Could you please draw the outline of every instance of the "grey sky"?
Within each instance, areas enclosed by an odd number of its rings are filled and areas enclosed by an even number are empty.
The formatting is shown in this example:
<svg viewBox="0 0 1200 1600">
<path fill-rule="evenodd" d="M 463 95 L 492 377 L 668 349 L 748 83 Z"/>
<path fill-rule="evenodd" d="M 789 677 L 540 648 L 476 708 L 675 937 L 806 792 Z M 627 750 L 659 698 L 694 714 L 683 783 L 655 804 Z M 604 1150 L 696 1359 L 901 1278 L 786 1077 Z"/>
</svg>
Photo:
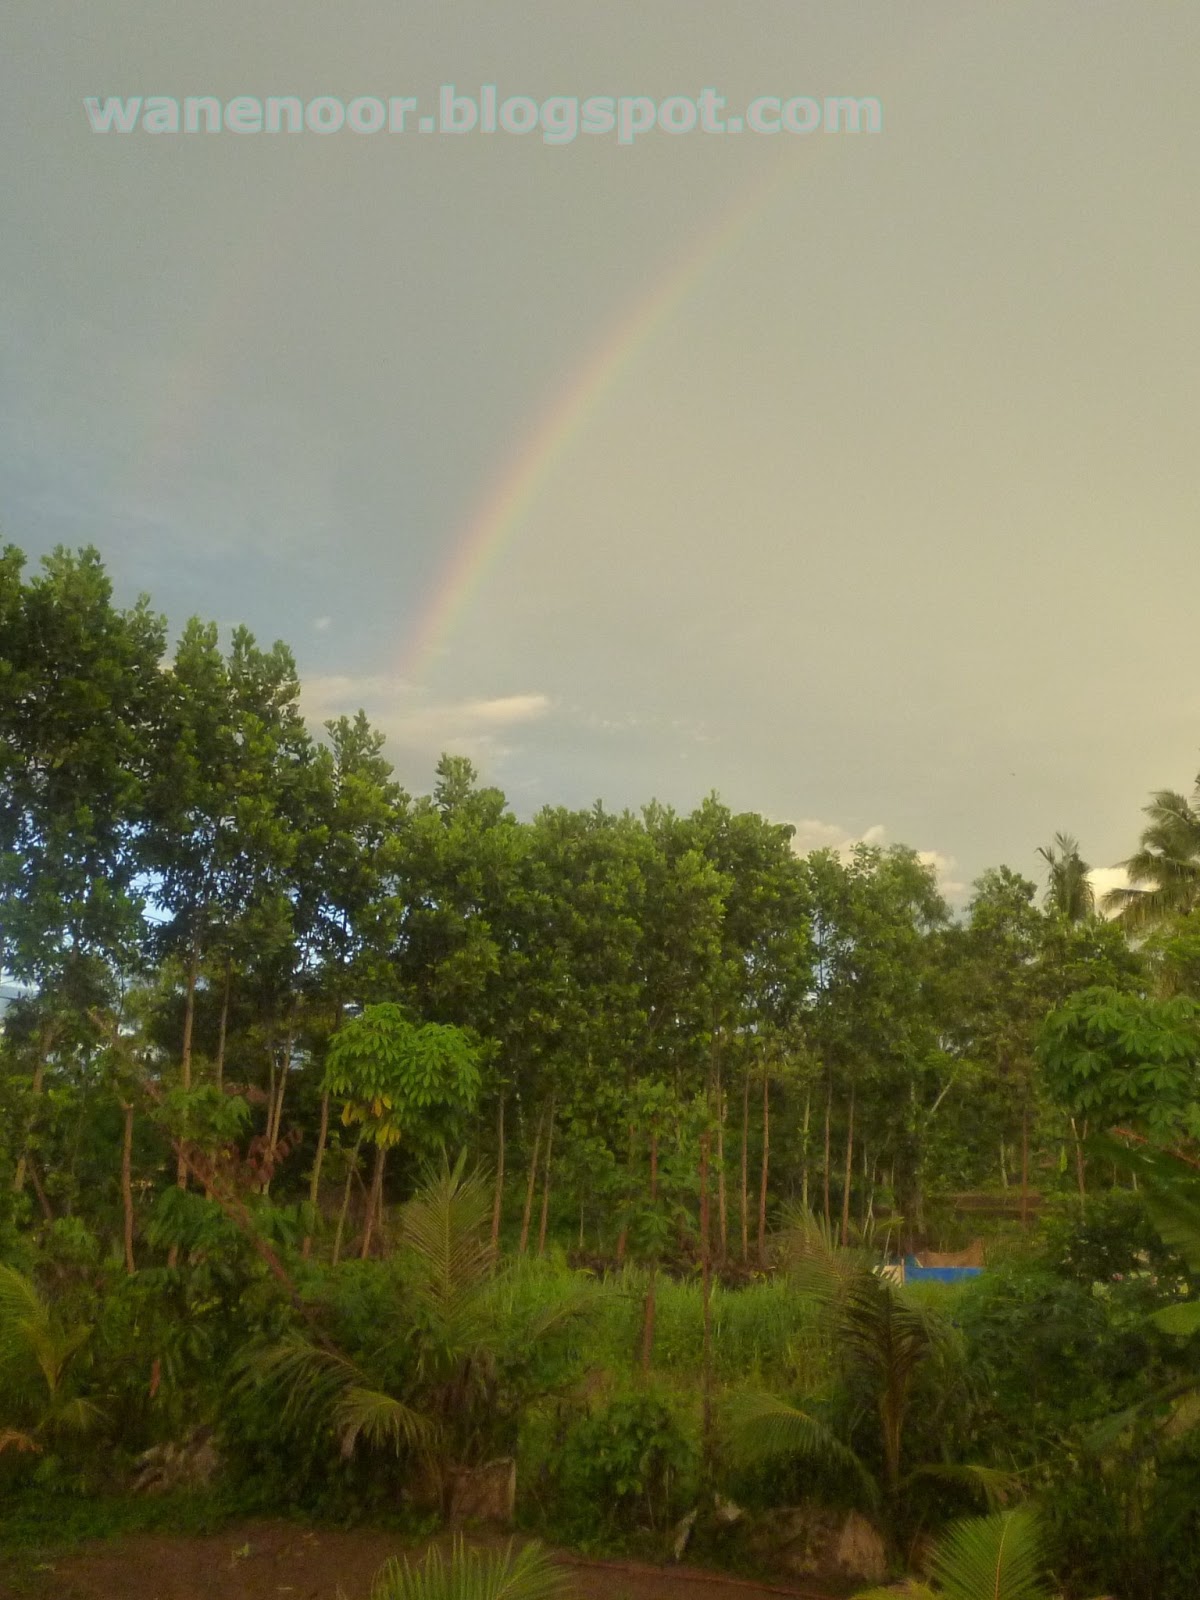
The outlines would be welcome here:
<svg viewBox="0 0 1200 1600">
<path fill-rule="evenodd" d="M 613 4 L 151 4 L 4 0 L 0 108 L 0 527 L 34 556 L 58 542 L 98 544 L 124 597 L 146 588 L 177 624 L 192 610 L 294 645 L 315 716 L 364 704 L 390 732 L 400 776 L 422 790 L 442 745 L 469 750 L 523 813 L 546 801 L 691 804 L 715 786 L 730 803 L 801 823 L 813 843 L 882 833 L 950 858 L 949 884 L 1003 859 L 1032 873 L 1035 846 L 1065 826 L 1099 864 L 1128 853 L 1149 788 L 1187 785 L 1200 761 L 1200 639 L 1192 599 L 1197 502 L 1200 12 L 1169 0 L 1057 4 L 1052 0 Z M 733 110 L 758 94 L 877 94 L 886 120 L 877 137 L 583 139 L 557 149 L 530 138 L 97 137 L 87 128 L 84 95 L 435 94 L 441 83 L 535 95 L 725 93 Z M 413 659 L 412 641 L 480 509 L 622 327 L 653 302 L 661 307 L 568 432 L 433 650 Z M 767 198 L 720 234 L 761 182 Z"/>
</svg>

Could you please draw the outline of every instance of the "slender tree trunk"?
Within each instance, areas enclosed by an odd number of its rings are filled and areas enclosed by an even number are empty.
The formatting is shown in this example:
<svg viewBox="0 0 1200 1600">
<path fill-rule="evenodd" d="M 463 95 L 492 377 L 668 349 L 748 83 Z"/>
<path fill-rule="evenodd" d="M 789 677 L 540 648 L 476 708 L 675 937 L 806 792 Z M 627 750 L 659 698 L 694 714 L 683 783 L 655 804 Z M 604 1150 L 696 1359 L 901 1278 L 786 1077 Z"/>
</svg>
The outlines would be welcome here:
<svg viewBox="0 0 1200 1600">
<path fill-rule="evenodd" d="M 856 1088 L 852 1085 L 849 1109 L 844 1180 L 844 1189 L 842 1201 L 841 1241 L 843 1248 L 849 1245 L 850 1219 L 855 1102 Z"/>
<path fill-rule="evenodd" d="M 710 1240 L 709 1167 L 710 1134 L 706 1131 L 700 1137 L 700 1236 L 702 1283 L 703 1331 L 702 1364 L 702 1414 L 701 1461 L 702 1475 L 706 1482 L 711 1480 L 713 1465 L 712 1397 L 711 1245 Z"/>
<path fill-rule="evenodd" d="M 134 1115 L 134 1105 L 130 1102 L 122 1102 L 123 1130 L 121 1169 L 121 1187 L 123 1211 L 123 1236 L 125 1267 L 127 1274 L 132 1275 L 136 1270 L 133 1250 L 134 1230 L 134 1212 L 131 1175 Z"/>
<path fill-rule="evenodd" d="M 718 1221 L 719 1261 L 723 1266 L 728 1256 L 728 1231 L 727 1192 L 724 1155 L 724 1138 L 726 1115 L 726 1097 L 720 1076 L 720 1069 L 718 1064 L 717 1093 L 717 1128 L 716 1132 Z"/>
<path fill-rule="evenodd" d="M 53 1024 L 48 1024 L 43 1030 L 39 1040 L 38 1053 L 31 1084 L 31 1097 L 36 1101 L 42 1094 L 49 1053 L 52 1047 L 56 1030 Z M 19 1194 L 23 1191 L 28 1170 L 28 1154 L 33 1132 L 36 1112 L 32 1109 L 26 1125 L 23 1146 L 16 1165 L 12 1186 L 13 1193 Z"/>
<path fill-rule="evenodd" d="M 382 1192 L 386 1150 L 384 1146 L 377 1144 L 372 1184 L 366 1210 L 366 1219 L 360 1253 L 360 1259 L 364 1260 L 368 1259 L 377 1212 L 382 1209 Z"/>
<path fill-rule="evenodd" d="M 1086 1207 L 1086 1168 L 1083 1147 L 1083 1140 L 1086 1136 L 1087 1129 L 1085 1123 L 1082 1137 L 1076 1125 L 1073 1115 L 1070 1120 L 1074 1144 L 1077 1185 L 1081 1205 L 1081 1209 Z"/>
<path fill-rule="evenodd" d="M 811 1084 L 806 1089 L 804 1111 L 802 1125 L 801 1156 L 801 1205 L 806 1215 L 809 1209 L 809 1137 L 811 1106 Z"/>
<path fill-rule="evenodd" d="M 532 1154 L 530 1162 L 519 1247 L 519 1252 L 523 1257 L 527 1252 L 534 1192 L 536 1183 L 537 1167 L 540 1147 L 543 1116 L 539 1114 Z"/>
<path fill-rule="evenodd" d="M 1028 1101 L 1023 1105 L 1021 1156 L 1021 1183 L 1020 1216 L 1022 1227 L 1028 1227 L 1029 1211 L 1029 1117 Z"/>
<path fill-rule="evenodd" d="M 655 1129 L 651 1134 L 649 1188 L 649 1198 L 652 1203 L 656 1201 L 658 1182 L 658 1133 Z"/>
<path fill-rule="evenodd" d="M 43 1214 L 44 1220 L 48 1222 L 54 1222 L 54 1213 L 46 1195 L 38 1174 L 37 1168 L 31 1154 L 26 1161 L 28 1177 Z"/>
<path fill-rule="evenodd" d="M 554 1095 L 551 1096 L 544 1167 L 544 1176 L 542 1202 L 539 1228 L 538 1257 L 544 1256 L 547 1227 L 550 1192 L 552 1147 L 555 1122 L 555 1112 Z"/>
<path fill-rule="evenodd" d="M 353 1179 L 357 1170 L 359 1155 L 365 1132 L 365 1125 L 360 1130 L 353 1149 L 349 1167 L 347 1172 L 334 1240 L 331 1265 L 337 1266 L 340 1257 L 341 1247 L 350 1201 Z"/>
<path fill-rule="evenodd" d="M 215 1082 L 219 1090 L 222 1086 L 226 1045 L 228 1015 L 231 995 L 232 967 L 232 957 L 227 957 L 221 1007 L 219 1019 L 217 1053 L 215 1063 Z"/>
<path fill-rule="evenodd" d="M 633 1172 L 635 1145 L 635 1127 L 631 1124 L 628 1128 L 628 1147 L 627 1168 L 630 1199 L 632 1196 Z M 616 1263 L 619 1268 L 624 1262 L 627 1248 L 628 1232 L 628 1221 L 623 1221 L 618 1237 L 616 1247 Z"/>
<path fill-rule="evenodd" d="M 657 1262 L 652 1260 L 644 1307 L 641 1356 L 641 1369 L 644 1375 L 650 1372 L 655 1331 L 656 1315 L 656 1290 Z"/>
<path fill-rule="evenodd" d="M 498 1260 L 505 1170 L 505 1096 L 501 1094 L 498 1101 L 497 1118 L 497 1162 L 494 1189 L 490 1244 L 494 1263 Z"/>
<path fill-rule="evenodd" d="M 744 1264 L 748 1263 L 749 1256 L 748 1233 L 748 1136 L 750 1071 L 748 1066 L 744 1074 L 742 1113 L 741 1142 L 741 1196 L 741 1259 Z"/>
<path fill-rule="evenodd" d="M 826 1228 L 830 1228 L 832 1223 L 830 1174 L 831 1160 L 831 1123 L 833 1087 L 831 1074 L 827 1086 L 827 1096 L 824 1123 L 823 1203 Z"/>
<path fill-rule="evenodd" d="M 309 1200 L 315 1214 L 319 1212 L 321 1171 L 327 1146 L 330 1108 L 330 1095 L 328 1089 L 322 1093 L 318 1140 L 310 1182 Z M 342 1019 L 342 1002 L 339 998 L 335 1004 L 333 1025 L 331 1035 L 339 1031 Z M 303 1242 L 302 1251 L 303 1258 L 307 1259 L 311 1251 L 311 1236 L 306 1236 Z"/>
<path fill-rule="evenodd" d="M 1005 1142 L 1002 1137 L 999 1143 L 999 1166 L 1002 1190 L 1006 1193 L 1009 1186 L 1008 1173 L 1006 1163 L 1006 1151 Z"/>
<path fill-rule="evenodd" d="M 761 1155 L 757 1250 L 759 1265 L 765 1266 L 766 1221 L 769 1173 L 769 1066 L 764 1058 L 762 1077 L 762 1150 Z"/>
<path fill-rule="evenodd" d="M 310 1206 L 316 1214 L 319 1204 L 321 1172 L 328 1138 L 330 1103 L 330 1096 L 327 1090 L 322 1096 L 318 1140 L 310 1182 L 309 1197 Z M 312 1241 L 311 1235 L 306 1235 L 303 1242 L 302 1255 L 305 1260 L 310 1257 Z"/>
<path fill-rule="evenodd" d="M 181 1086 L 185 1092 L 190 1091 L 192 1084 L 192 1064 L 195 999 L 199 961 L 199 937 L 195 934 L 190 946 L 186 982 L 184 1017 L 181 1050 Z M 177 1186 L 183 1189 L 188 1187 L 188 1168 L 181 1155 L 177 1162 Z M 172 1252 L 177 1258 L 177 1251 L 172 1246 Z"/>
</svg>

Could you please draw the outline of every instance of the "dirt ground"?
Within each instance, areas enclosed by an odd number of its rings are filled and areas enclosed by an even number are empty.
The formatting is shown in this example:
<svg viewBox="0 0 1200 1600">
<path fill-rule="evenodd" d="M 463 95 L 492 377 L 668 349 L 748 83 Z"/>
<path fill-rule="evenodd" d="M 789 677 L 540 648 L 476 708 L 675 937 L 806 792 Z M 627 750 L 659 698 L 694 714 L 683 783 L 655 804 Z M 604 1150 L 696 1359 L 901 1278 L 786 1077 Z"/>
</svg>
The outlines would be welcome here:
<svg viewBox="0 0 1200 1600">
<path fill-rule="evenodd" d="M 340 1600 L 367 1600 L 373 1576 L 388 1556 L 407 1553 L 393 1535 L 367 1531 L 310 1531 L 285 1523 L 255 1522 L 202 1538 L 142 1534 L 82 1547 L 38 1571 L 23 1570 L 19 1582 L 11 1587 L 0 1573 L 0 1600 Z M 767 1600 L 768 1596 L 791 1596 L 795 1600 L 836 1600 L 818 1591 L 760 1584 L 686 1567 L 658 1568 L 638 1563 L 592 1562 L 563 1552 L 558 1558 L 568 1573 L 573 1600 Z"/>
</svg>

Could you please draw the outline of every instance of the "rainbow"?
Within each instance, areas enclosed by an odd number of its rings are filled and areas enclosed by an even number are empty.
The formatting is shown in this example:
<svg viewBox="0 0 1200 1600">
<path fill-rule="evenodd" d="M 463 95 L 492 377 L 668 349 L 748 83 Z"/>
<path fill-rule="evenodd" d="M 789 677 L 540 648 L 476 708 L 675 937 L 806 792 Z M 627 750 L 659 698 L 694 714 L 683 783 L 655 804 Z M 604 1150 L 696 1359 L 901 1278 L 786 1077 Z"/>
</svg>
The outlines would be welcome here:
<svg viewBox="0 0 1200 1600">
<path fill-rule="evenodd" d="M 714 222 L 613 327 L 540 417 L 514 461 L 500 474 L 461 534 L 402 652 L 398 669 L 404 679 L 416 683 L 445 646 L 451 632 L 479 593 L 497 560 L 580 433 L 655 334 L 661 330 L 767 206 L 786 178 L 797 168 L 797 157 L 790 151 Z"/>
</svg>

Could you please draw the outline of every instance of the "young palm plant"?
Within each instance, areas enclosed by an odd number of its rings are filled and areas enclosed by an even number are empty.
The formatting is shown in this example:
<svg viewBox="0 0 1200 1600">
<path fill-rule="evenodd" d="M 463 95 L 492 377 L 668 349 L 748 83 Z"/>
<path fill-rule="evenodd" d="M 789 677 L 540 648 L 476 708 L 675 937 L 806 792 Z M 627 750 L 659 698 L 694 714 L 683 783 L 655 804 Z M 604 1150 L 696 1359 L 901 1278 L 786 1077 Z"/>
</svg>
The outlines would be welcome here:
<svg viewBox="0 0 1200 1600">
<path fill-rule="evenodd" d="M 877 1474 L 814 1410 L 797 1407 L 777 1395 L 749 1390 L 732 1395 L 725 1412 L 733 1451 L 746 1463 L 790 1456 L 844 1469 L 857 1481 L 863 1500 L 894 1531 L 908 1493 L 922 1479 L 939 1480 L 964 1487 L 995 1507 L 1016 1488 L 1012 1475 L 972 1464 L 926 1463 L 906 1469 L 903 1438 L 917 1383 L 926 1370 L 953 1371 L 953 1341 L 947 1325 L 872 1272 L 865 1253 L 842 1248 L 818 1219 L 795 1218 L 781 1239 L 782 1252 L 800 1292 L 809 1294 L 821 1311 L 827 1338 L 850 1388 L 866 1398 L 877 1420 L 880 1468 Z"/>
<path fill-rule="evenodd" d="M 1044 1560 L 1040 1527 L 1036 1513 L 1030 1507 L 1020 1507 L 984 1517 L 967 1518 L 953 1524 L 935 1545 L 929 1563 L 932 1584 L 910 1584 L 903 1590 L 875 1589 L 858 1594 L 856 1600 L 921 1600 L 1051 1600 L 1050 1590 L 1043 1583 Z"/>
<path fill-rule="evenodd" d="M 465 1546 L 461 1538 L 455 1540 L 449 1560 L 435 1546 L 418 1566 L 392 1557 L 375 1577 L 370 1600 L 550 1600 L 566 1596 L 566 1579 L 537 1543 L 529 1543 L 515 1553 L 511 1541 L 505 1550 L 486 1553 Z"/>
<path fill-rule="evenodd" d="M 489 1231 L 493 1195 L 483 1173 L 465 1173 L 465 1156 L 428 1174 L 420 1191 L 401 1211 L 400 1234 L 409 1269 L 401 1326 L 377 1351 L 382 1358 L 402 1340 L 408 1348 L 409 1379 L 402 1396 L 379 1383 L 368 1370 L 332 1346 L 298 1331 L 270 1348 L 247 1355 L 243 1382 L 274 1390 L 287 1420 L 328 1423 L 347 1459 L 358 1445 L 391 1449 L 421 1462 L 445 1509 L 453 1468 L 477 1463 L 491 1434 L 501 1365 L 526 1362 L 552 1327 L 585 1308 L 586 1296 L 564 1299 L 544 1311 L 523 1316 L 510 1305 L 504 1275 L 495 1271 Z"/>
<path fill-rule="evenodd" d="M 90 1326 L 63 1327 L 29 1278 L 7 1266 L 0 1265 L 0 1402 L 6 1414 L 0 1417 L 0 1453 L 6 1449 L 39 1452 L 48 1444 L 88 1433 L 103 1419 L 96 1405 L 74 1393 L 71 1378 L 75 1359 L 92 1334 Z"/>
</svg>

